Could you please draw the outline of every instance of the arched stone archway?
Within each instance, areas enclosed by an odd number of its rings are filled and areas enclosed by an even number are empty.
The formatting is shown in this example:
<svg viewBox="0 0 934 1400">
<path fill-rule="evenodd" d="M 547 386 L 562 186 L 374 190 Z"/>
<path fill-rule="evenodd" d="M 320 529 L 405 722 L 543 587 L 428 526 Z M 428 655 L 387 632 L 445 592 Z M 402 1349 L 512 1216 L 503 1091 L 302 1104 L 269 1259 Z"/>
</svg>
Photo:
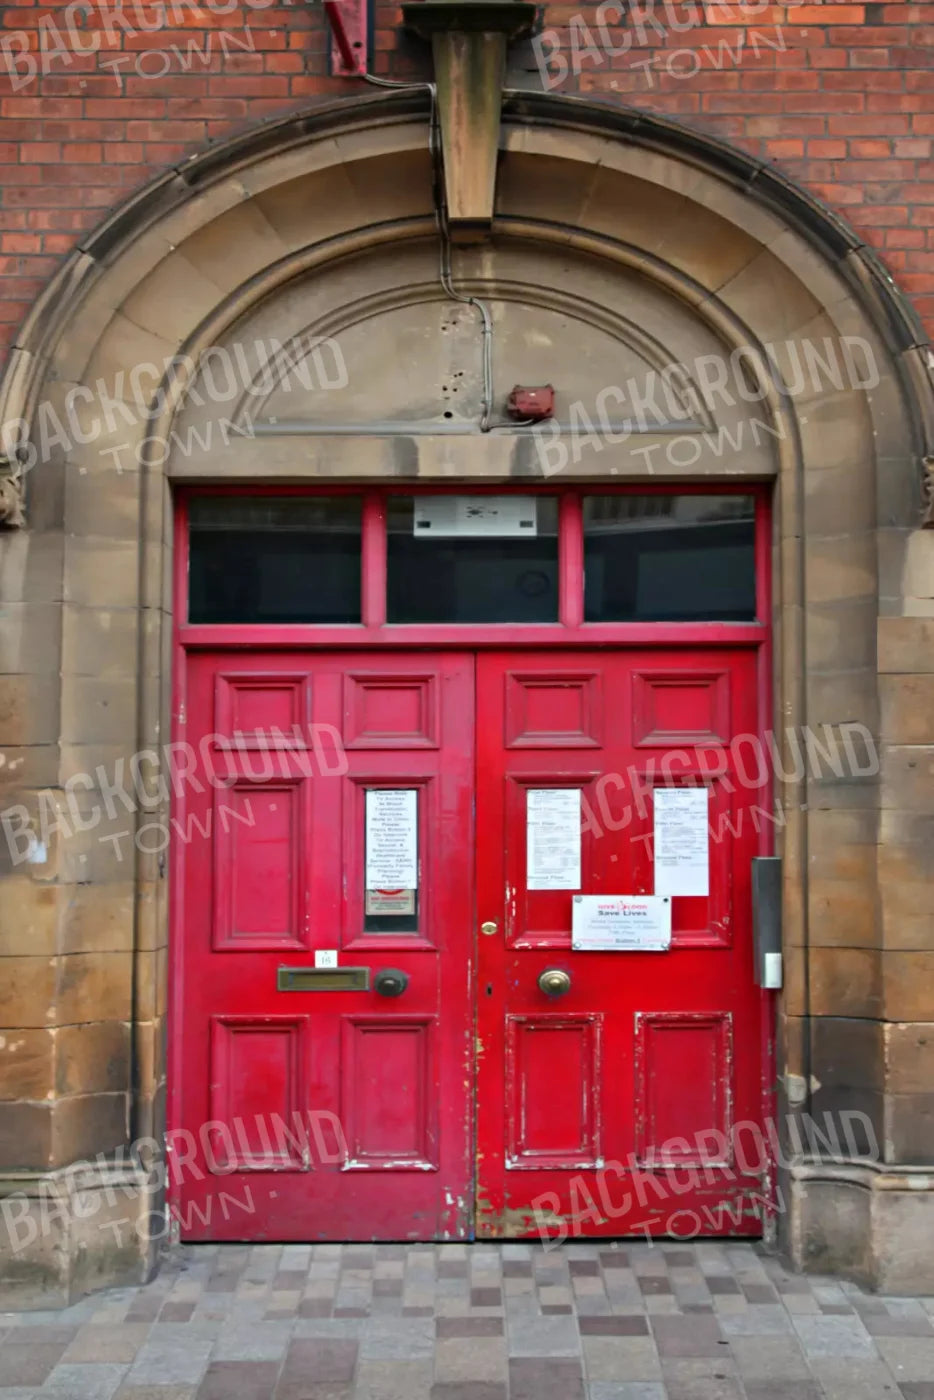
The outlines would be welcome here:
<svg viewBox="0 0 934 1400">
<path fill-rule="evenodd" d="M 789 1240 L 798 1260 L 816 1259 L 891 1285 L 924 1267 L 908 1246 L 897 1275 L 892 1237 L 930 1209 L 923 1154 L 904 1127 L 918 1074 L 911 1027 L 934 1019 L 934 945 L 922 931 L 915 855 L 924 801 L 905 749 L 934 740 L 911 711 L 911 694 L 929 695 L 922 652 L 934 626 L 933 536 L 920 533 L 922 472 L 934 421 L 928 355 L 904 303 L 855 237 L 775 172 L 664 121 L 562 98 L 507 98 L 492 240 L 454 251 L 455 285 L 492 308 L 495 400 L 500 409 L 513 382 L 556 384 L 561 432 L 481 431 L 481 333 L 474 307 L 449 299 L 440 282 L 425 98 L 404 93 L 329 106 L 269 125 L 181 165 L 116 212 L 69 260 L 23 329 L 4 383 L 4 421 L 27 424 L 37 460 L 27 476 L 27 528 L 3 536 L 10 616 L 6 671 L 16 677 L 6 727 L 8 798 L 51 832 L 0 882 L 0 911 L 13 918 L 37 1053 L 48 1061 L 53 1092 L 22 1117 L 31 1191 L 46 1173 L 161 1128 L 168 897 L 164 853 L 119 846 L 118 831 L 165 818 L 160 808 L 127 812 L 84 778 L 167 742 L 171 726 L 173 481 L 394 479 L 774 480 L 775 731 L 862 723 L 880 748 L 881 770 L 846 781 L 789 780 L 780 791 L 785 882 L 785 976 L 778 1053 L 788 1103 L 817 1112 L 857 1107 L 875 1127 L 881 1161 L 855 1166 L 795 1165 Z M 139 1266 L 139 1237 L 95 1260 L 77 1283 L 74 1263 L 89 1239 L 73 1214 L 53 1272 L 68 1289 Z M 669 419 L 624 431 L 635 384 Z M 312 360 L 320 337 L 337 347 L 330 373 Z M 232 393 L 213 382 L 219 363 L 235 370 Z M 909 1066 L 904 1081 L 885 1078 L 900 1053 Z M 75 1029 L 90 999 L 98 1020 Z M 799 391 L 779 394 L 769 370 Z"/>
</svg>

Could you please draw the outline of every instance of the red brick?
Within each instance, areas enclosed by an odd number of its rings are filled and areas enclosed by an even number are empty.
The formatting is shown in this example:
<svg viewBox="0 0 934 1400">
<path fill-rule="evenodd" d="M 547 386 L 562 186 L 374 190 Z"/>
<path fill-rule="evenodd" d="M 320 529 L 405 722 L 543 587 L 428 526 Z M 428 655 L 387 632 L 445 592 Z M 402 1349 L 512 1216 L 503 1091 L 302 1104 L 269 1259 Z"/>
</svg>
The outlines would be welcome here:
<svg viewBox="0 0 934 1400">
<path fill-rule="evenodd" d="M 828 91 L 849 91 L 866 92 L 867 80 L 864 72 L 848 69 L 825 73 L 822 78 L 822 86 Z M 872 81 L 873 91 L 887 91 L 902 92 L 904 88 L 903 74 L 885 71 L 874 74 Z"/>
<path fill-rule="evenodd" d="M 871 69 L 876 70 L 880 69 L 885 70 L 893 68 L 896 64 L 892 50 L 884 48 L 853 49 L 850 53 L 849 60 L 851 68 L 860 70 Z"/>
<path fill-rule="evenodd" d="M 911 179 L 916 173 L 915 162 L 890 160 L 883 161 L 855 160 L 837 165 L 837 175 L 841 178 L 852 177 L 855 183 L 882 181 L 897 181 Z"/>
<path fill-rule="evenodd" d="M 777 140 L 770 143 L 768 149 L 768 153 L 771 158 L 782 160 L 803 156 L 805 145 L 804 140 Z"/>
<path fill-rule="evenodd" d="M 267 55 L 264 61 L 264 70 L 274 72 L 299 72 L 303 70 L 304 62 L 300 55 L 292 53 L 276 53 Z"/>
<path fill-rule="evenodd" d="M 923 228 L 889 228 L 885 235 L 885 248 L 923 248 L 928 244 Z"/>
<path fill-rule="evenodd" d="M 745 130 L 750 135 L 770 137 L 823 135 L 826 130 L 826 119 L 816 115 L 795 117 L 789 114 L 784 114 L 779 117 L 762 117 L 754 116 L 745 120 Z"/>
<path fill-rule="evenodd" d="M 847 152 L 847 144 L 844 140 L 812 139 L 806 143 L 808 155 L 817 158 L 839 159 L 845 157 Z"/>
<path fill-rule="evenodd" d="M 908 134 L 911 128 L 909 117 L 891 116 L 861 116 L 852 114 L 847 116 L 831 115 L 827 122 L 827 130 L 830 135 L 899 135 Z"/>
<path fill-rule="evenodd" d="M 892 151 L 892 142 L 884 140 L 867 140 L 855 140 L 848 143 L 850 156 L 862 159 L 872 159 L 888 157 Z M 863 167 L 860 173 L 864 175 L 867 173 Z"/>
<path fill-rule="evenodd" d="M 834 36 L 834 42 L 848 47 L 859 46 L 870 46 L 888 47 L 907 44 L 909 40 L 909 30 L 895 26 L 862 25 L 857 28 L 841 28 Z"/>
<path fill-rule="evenodd" d="M 829 70 L 846 69 L 848 65 L 848 54 L 846 50 L 832 49 L 815 49 L 807 50 L 807 56 L 810 66 L 820 70 Z"/>
<path fill-rule="evenodd" d="M 867 112 L 885 114 L 903 113 L 907 122 L 914 114 L 922 114 L 930 108 L 930 99 L 921 95 L 900 94 L 870 91 L 865 104 Z"/>
<path fill-rule="evenodd" d="M 789 6 L 786 16 L 787 23 L 793 25 L 840 26 L 861 25 L 864 17 L 864 5 L 834 5 L 812 4 L 806 5 Z"/>
<path fill-rule="evenodd" d="M 830 182 L 834 180 L 835 170 L 832 162 L 820 162 L 812 160 L 793 160 L 786 163 L 786 170 L 803 185 L 812 186 L 817 182 Z"/>
<path fill-rule="evenodd" d="M 34 234 L 6 232 L 0 235 L 0 249 L 4 253 L 26 253 L 37 252 L 41 250 L 41 239 Z"/>
<path fill-rule="evenodd" d="M 933 144 L 930 140 L 922 138 L 898 138 L 893 142 L 894 154 L 898 157 L 915 158 L 925 158 L 931 154 Z"/>
<path fill-rule="evenodd" d="M 61 155 L 61 148 L 59 144 L 54 142 L 24 142 L 19 149 L 19 158 L 25 164 L 35 161 L 53 161 L 59 159 Z"/>
<path fill-rule="evenodd" d="M 800 91 L 816 91 L 820 83 L 820 76 L 814 72 L 751 72 L 744 70 L 742 74 L 741 87 L 757 91 L 793 92 Z"/>
<path fill-rule="evenodd" d="M 707 0 L 704 9 L 707 24 L 712 26 L 745 25 L 752 27 L 781 24 L 784 20 L 786 12 L 784 5 L 773 5 L 761 10 L 756 5 L 754 14 L 752 7 L 742 4 L 740 0 L 732 4 L 715 0 Z"/>
<path fill-rule="evenodd" d="M 813 192 L 820 198 L 831 205 L 837 207 L 854 205 L 863 203 L 865 196 L 863 190 L 858 186 L 839 183 L 834 184 L 817 182 L 812 185 Z"/>
<path fill-rule="evenodd" d="M 141 143 L 123 142 L 104 142 L 102 149 L 102 159 L 105 164 L 117 164 L 144 163 L 144 149 Z"/>
<path fill-rule="evenodd" d="M 65 144 L 62 149 L 62 156 L 65 161 L 71 162 L 100 164 L 102 159 L 102 151 L 99 143 L 85 143 L 76 142 Z"/>
</svg>

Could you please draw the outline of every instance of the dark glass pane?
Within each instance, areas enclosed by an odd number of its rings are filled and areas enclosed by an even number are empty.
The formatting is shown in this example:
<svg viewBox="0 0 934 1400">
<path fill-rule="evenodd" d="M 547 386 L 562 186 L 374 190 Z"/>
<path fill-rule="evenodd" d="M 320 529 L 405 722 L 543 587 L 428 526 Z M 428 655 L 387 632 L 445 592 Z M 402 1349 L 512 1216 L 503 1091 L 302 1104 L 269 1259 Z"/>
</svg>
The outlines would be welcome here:
<svg viewBox="0 0 934 1400">
<path fill-rule="evenodd" d="M 401 914 L 371 913 L 371 900 L 368 895 L 364 908 L 364 932 L 371 933 L 394 934 L 406 933 L 417 934 L 419 929 L 420 912 L 419 890 L 407 892 L 410 896 L 409 905 L 411 912 Z"/>
<path fill-rule="evenodd" d="M 310 498 L 278 497 L 195 497 L 190 502 L 189 620 L 193 623 L 358 623 L 361 619 L 361 501 L 356 497 Z"/>
<path fill-rule="evenodd" d="M 446 497 L 390 497 L 387 506 L 388 532 L 388 568 L 387 617 L 392 623 L 519 623 L 556 622 L 558 615 L 558 573 L 557 502 L 554 497 L 482 498 Z M 507 522 L 489 521 L 490 533 L 464 534 L 458 530 L 488 528 L 470 520 L 473 500 L 484 500 L 487 513 L 498 500 L 509 500 Z M 492 533 L 496 529 L 529 533 Z"/>
<path fill-rule="evenodd" d="M 756 617 L 754 538 L 754 497 L 734 495 L 664 495 L 650 496 L 613 495 L 584 497 L 585 573 L 585 621 L 751 621 Z"/>
</svg>

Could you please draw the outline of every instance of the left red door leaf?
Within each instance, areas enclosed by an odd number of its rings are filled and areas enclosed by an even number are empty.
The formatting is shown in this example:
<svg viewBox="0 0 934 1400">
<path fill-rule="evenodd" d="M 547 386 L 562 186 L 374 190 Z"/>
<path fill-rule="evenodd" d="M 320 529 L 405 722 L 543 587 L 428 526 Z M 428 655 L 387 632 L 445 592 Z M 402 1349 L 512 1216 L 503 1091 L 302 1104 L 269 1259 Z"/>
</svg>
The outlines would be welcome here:
<svg viewBox="0 0 934 1400">
<path fill-rule="evenodd" d="M 284 653 L 200 652 L 188 657 L 184 685 L 185 724 L 175 770 L 176 905 L 173 914 L 173 1074 L 169 1137 L 170 1209 L 185 1240 L 457 1239 L 467 1236 L 471 1218 L 470 1111 L 473 904 L 472 823 L 474 673 L 472 657 Z"/>
</svg>

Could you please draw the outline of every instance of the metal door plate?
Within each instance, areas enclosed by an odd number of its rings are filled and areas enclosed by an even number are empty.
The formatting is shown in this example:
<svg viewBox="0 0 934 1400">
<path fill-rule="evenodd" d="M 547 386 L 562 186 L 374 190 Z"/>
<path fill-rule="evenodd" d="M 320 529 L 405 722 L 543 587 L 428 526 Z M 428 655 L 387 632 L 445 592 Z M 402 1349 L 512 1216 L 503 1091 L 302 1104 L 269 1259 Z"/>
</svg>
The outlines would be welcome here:
<svg viewBox="0 0 934 1400">
<path fill-rule="evenodd" d="M 370 987 L 370 967 L 345 967 L 325 969 L 309 967 L 280 966 L 277 970 L 277 990 L 317 992 L 330 991 L 368 991 Z"/>
</svg>

